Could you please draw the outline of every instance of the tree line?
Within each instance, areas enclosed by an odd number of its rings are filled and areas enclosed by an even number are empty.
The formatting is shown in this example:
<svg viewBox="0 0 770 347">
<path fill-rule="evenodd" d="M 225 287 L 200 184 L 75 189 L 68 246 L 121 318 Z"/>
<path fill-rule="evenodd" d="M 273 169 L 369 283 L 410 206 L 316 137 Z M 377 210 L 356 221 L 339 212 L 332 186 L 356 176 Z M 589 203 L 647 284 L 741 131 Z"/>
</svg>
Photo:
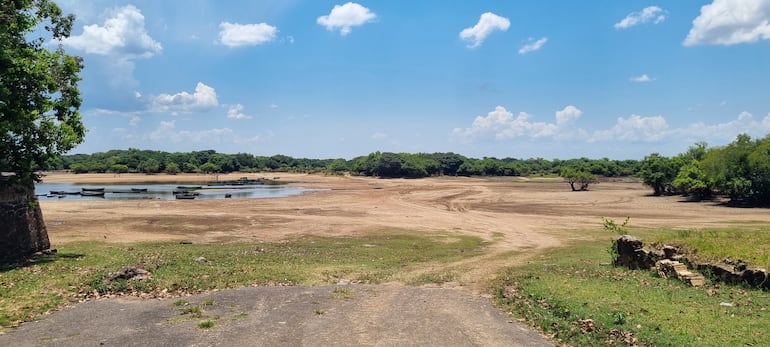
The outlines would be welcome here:
<svg viewBox="0 0 770 347">
<path fill-rule="evenodd" d="M 568 168 L 593 175 L 607 177 L 617 177 L 634 176 L 638 170 L 638 161 L 582 158 L 566 160 L 537 158 L 525 159 L 484 157 L 480 159 L 467 157 L 456 153 L 406 153 L 376 152 L 349 160 L 341 159 L 318 159 L 296 158 L 284 155 L 256 156 L 248 153 L 226 154 L 210 150 L 186 152 L 170 152 L 132 149 L 114 150 L 89 154 L 63 155 L 51 160 L 41 169 L 52 170 L 70 170 L 76 173 L 181 173 L 215 173 L 268 171 L 285 172 L 315 172 L 340 173 L 388 178 L 417 178 L 437 176 L 559 176 Z"/>
<path fill-rule="evenodd" d="M 473 158 L 454 153 L 406 153 L 376 152 L 350 159 L 318 159 L 296 158 L 284 155 L 256 156 L 248 153 L 226 154 L 210 150 L 186 152 L 169 152 L 133 149 L 84 154 L 64 155 L 49 160 L 43 170 L 70 170 L 76 173 L 95 172 L 129 173 L 215 173 L 268 171 L 341 174 L 345 173 L 386 178 L 418 178 L 436 176 L 552 176 L 564 177 L 574 190 L 586 190 L 589 184 L 598 182 L 599 177 L 637 177 L 652 189 L 654 195 L 685 195 L 693 199 L 707 199 L 721 195 L 729 197 L 733 203 L 766 204 L 770 201 L 770 135 L 756 140 L 745 134 L 726 146 L 710 147 L 704 142 L 695 143 L 683 153 L 669 157 L 654 152 L 641 160 L 621 160 L 578 158 L 569 160 L 534 158 L 526 159 L 485 157 Z"/>
<path fill-rule="evenodd" d="M 640 161 L 639 176 L 652 189 L 655 195 L 683 194 L 695 200 L 708 199 L 718 195 L 727 196 L 733 204 L 768 205 L 770 201 L 770 135 L 760 139 L 752 139 L 749 135 L 743 134 L 737 137 L 735 141 L 725 146 L 717 147 L 709 147 L 703 142 L 696 143 L 685 152 L 672 157 L 666 157 L 656 153 L 651 154 Z"/>
</svg>

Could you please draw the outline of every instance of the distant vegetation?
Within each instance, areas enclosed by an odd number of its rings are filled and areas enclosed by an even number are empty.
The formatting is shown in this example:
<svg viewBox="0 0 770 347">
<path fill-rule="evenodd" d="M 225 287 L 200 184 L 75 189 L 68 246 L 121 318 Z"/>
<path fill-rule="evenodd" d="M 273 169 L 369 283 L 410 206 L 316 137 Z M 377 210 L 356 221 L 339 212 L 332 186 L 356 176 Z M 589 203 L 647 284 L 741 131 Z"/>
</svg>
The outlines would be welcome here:
<svg viewBox="0 0 770 347">
<path fill-rule="evenodd" d="M 706 199 L 721 195 L 729 197 L 732 203 L 755 205 L 770 205 L 770 136 L 754 140 L 745 134 L 738 136 L 735 141 L 725 146 L 709 148 L 704 142 L 697 143 L 689 148 L 686 152 L 670 158 L 654 153 L 646 157 L 640 162 L 639 177 L 653 189 L 655 195 L 684 194 L 695 200 Z"/>
<path fill-rule="evenodd" d="M 188 152 L 168 152 L 132 149 L 85 154 L 65 155 L 48 162 L 46 170 L 70 170 L 76 173 L 96 172 L 127 173 L 214 173 L 271 171 L 280 172 L 324 172 L 334 174 L 346 173 L 387 178 L 417 178 L 435 176 L 559 176 L 567 168 L 597 176 L 612 177 L 634 176 L 638 170 L 638 160 L 590 159 L 586 158 L 563 160 L 498 158 L 486 157 L 482 159 L 470 158 L 454 153 L 411 154 L 405 153 L 376 152 L 350 160 L 340 159 L 317 159 L 295 158 L 283 155 L 265 156 L 256 156 L 246 153 L 224 154 L 211 150 Z"/>
<path fill-rule="evenodd" d="M 571 184 L 573 190 L 586 190 L 589 184 L 598 182 L 600 178 L 637 177 L 653 189 L 654 195 L 685 195 L 695 200 L 707 199 L 717 196 L 728 196 L 733 203 L 756 205 L 770 205 L 770 136 L 760 139 L 752 139 L 747 135 L 739 135 L 735 141 L 723 147 L 709 147 L 703 142 L 696 143 L 685 152 L 672 157 L 666 157 L 654 152 L 641 160 L 619 160 L 582 158 L 565 160 L 536 158 L 526 159 L 485 157 L 480 160 L 453 153 L 404 153 L 376 152 L 350 160 L 293 158 L 285 155 L 257 156 L 248 153 L 224 154 L 211 150 L 188 152 L 168 152 L 133 149 L 84 154 L 66 155 L 49 161 L 45 170 L 70 170 L 76 173 L 96 172 L 129 173 L 217 173 L 266 171 L 341 174 L 345 173 L 386 178 L 418 178 L 436 176 L 540 176 L 563 177 Z"/>
</svg>

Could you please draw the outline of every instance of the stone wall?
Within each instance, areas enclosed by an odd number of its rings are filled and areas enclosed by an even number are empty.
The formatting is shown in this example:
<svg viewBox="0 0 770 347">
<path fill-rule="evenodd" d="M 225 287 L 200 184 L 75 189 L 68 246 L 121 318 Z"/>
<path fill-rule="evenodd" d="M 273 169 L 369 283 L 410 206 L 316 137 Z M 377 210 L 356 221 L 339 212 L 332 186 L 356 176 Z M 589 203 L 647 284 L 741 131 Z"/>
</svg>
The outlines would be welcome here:
<svg viewBox="0 0 770 347">
<path fill-rule="evenodd" d="M 712 280 L 732 284 L 744 284 L 752 287 L 770 290 L 770 276 L 766 269 L 749 269 L 747 262 L 727 260 L 720 263 L 701 263 L 693 261 L 680 253 L 676 247 L 670 246 L 664 246 L 661 250 L 657 250 L 645 248 L 641 239 L 628 235 L 624 235 L 614 242 L 618 256 L 614 265 L 634 269 L 648 269 L 657 268 L 663 276 L 679 278 L 689 283 L 687 271 L 696 270 Z M 661 269 L 673 269 L 674 273 L 667 273 Z"/>
<path fill-rule="evenodd" d="M 41 210 L 34 192 L 34 186 L 29 186 L 0 181 L 0 261 L 10 261 L 22 258 L 31 254 L 49 249 L 50 245 L 46 227 L 44 223 Z"/>
</svg>

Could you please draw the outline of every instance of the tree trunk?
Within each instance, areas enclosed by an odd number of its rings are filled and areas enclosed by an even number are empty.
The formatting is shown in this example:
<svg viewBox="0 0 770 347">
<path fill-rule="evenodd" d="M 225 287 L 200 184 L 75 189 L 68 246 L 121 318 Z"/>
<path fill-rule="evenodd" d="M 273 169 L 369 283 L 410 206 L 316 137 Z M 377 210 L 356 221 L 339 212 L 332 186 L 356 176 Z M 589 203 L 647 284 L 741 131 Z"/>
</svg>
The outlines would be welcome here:
<svg viewBox="0 0 770 347">
<path fill-rule="evenodd" d="M 12 183 L 0 177 L 0 261 L 13 261 L 50 248 L 50 243 L 40 207 L 35 195 L 33 182 L 21 183 Z"/>
</svg>

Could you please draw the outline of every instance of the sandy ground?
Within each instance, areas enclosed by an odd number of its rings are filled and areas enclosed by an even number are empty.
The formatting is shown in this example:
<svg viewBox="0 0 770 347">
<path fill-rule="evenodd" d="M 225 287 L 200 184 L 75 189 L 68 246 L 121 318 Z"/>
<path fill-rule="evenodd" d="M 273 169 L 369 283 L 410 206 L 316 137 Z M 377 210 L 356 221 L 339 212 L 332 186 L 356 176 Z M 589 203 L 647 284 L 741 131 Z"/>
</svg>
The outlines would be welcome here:
<svg viewBox="0 0 770 347">
<path fill-rule="evenodd" d="M 652 197 L 649 189 L 638 183 L 603 183 L 591 186 L 588 192 L 571 192 L 568 185 L 557 179 L 442 177 L 415 180 L 333 176 L 279 173 L 275 174 L 250 174 L 249 178 L 266 177 L 303 187 L 329 189 L 286 198 L 201 200 L 67 201 L 63 199 L 49 200 L 42 198 L 41 203 L 52 246 L 76 240 L 100 240 L 110 242 L 128 242 L 154 240 L 186 240 L 198 242 L 277 241 L 312 235 L 325 236 L 345 236 L 399 229 L 406 229 L 418 232 L 445 232 L 475 235 L 494 242 L 483 264 L 455 264 L 464 270 L 463 284 L 481 284 L 505 263 L 494 263 L 496 253 L 511 251 L 522 252 L 522 260 L 541 249 L 558 246 L 564 241 L 583 237 L 580 230 L 601 228 L 601 216 L 621 221 L 629 215 L 632 226 L 647 227 L 698 228 L 757 222 L 768 223 L 770 219 L 766 209 L 744 209 L 723 207 L 713 202 L 686 202 L 680 197 Z M 245 175 L 171 175 L 111 174 L 50 174 L 43 178 L 45 182 L 113 183 L 118 182 L 200 182 L 216 179 L 236 179 Z M 474 291 L 482 288 L 471 286 Z"/>
<path fill-rule="evenodd" d="M 700 228 L 737 224 L 770 222 L 767 209 L 743 209 L 723 207 L 714 202 L 686 203 L 679 197 L 652 197 L 640 183 L 600 183 L 586 192 L 570 192 L 567 183 L 552 179 L 445 177 L 413 180 L 283 174 L 278 179 L 297 186 L 326 189 L 294 197 L 265 199 L 89 201 L 40 200 L 53 247 L 76 240 L 127 242 L 154 240 L 183 240 L 196 242 L 279 241 L 311 236 L 345 236 L 405 230 L 421 233 L 437 232 L 476 235 L 492 242 L 484 255 L 449 264 L 429 265 L 410 274 L 398 274 L 390 285 L 354 287 L 357 294 L 353 300 L 329 300 L 331 287 L 247 288 L 202 294 L 189 300 L 213 299 L 225 317 L 232 307 L 238 307 L 244 320 L 221 321 L 213 330 L 203 331 L 194 327 L 195 321 L 176 324 L 178 313 L 168 301 L 110 299 L 84 303 L 55 313 L 39 322 L 25 324 L 10 334 L 0 336 L 0 345 L 131 345 L 426 345 L 531 346 L 552 344 L 493 308 L 485 297 L 487 281 L 502 267 L 527 260 L 542 250 L 586 237 L 586 229 L 601 229 L 601 216 L 621 220 L 630 215 L 632 226 L 651 227 Z M 218 179 L 237 179 L 244 174 L 212 176 L 190 175 L 91 175 L 51 174 L 43 179 L 48 182 L 78 182 L 98 185 L 117 182 L 169 182 L 190 183 Z M 419 288 L 397 285 L 422 271 L 435 271 L 434 265 L 461 274 L 456 281 L 437 288 Z M 249 178 L 277 176 L 251 174 Z"/>
</svg>

